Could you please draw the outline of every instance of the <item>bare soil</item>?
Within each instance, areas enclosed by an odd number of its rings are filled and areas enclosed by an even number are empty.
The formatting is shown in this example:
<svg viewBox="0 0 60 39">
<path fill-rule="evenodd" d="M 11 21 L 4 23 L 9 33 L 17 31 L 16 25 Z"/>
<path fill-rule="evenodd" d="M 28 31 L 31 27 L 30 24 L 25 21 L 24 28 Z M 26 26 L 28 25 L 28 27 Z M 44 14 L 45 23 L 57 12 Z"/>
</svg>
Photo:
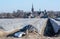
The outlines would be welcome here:
<svg viewBox="0 0 60 39">
<path fill-rule="evenodd" d="M 60 39 L 60 37 L 48 37 L 42 36 L 37 33 L 29 33 L 29 34 L 24 36 L 20 38 L 10 37 L 0 37 L 0 39 Z"/>
</svg>

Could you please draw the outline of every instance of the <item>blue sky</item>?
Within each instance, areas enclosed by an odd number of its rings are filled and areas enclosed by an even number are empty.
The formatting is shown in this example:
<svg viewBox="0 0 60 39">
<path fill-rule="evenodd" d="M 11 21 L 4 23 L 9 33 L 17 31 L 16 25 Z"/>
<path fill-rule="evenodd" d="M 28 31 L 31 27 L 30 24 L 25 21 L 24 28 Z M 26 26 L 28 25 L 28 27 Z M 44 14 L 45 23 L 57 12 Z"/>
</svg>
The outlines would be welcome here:
<svg viewBox="0 0 60 39">
<path fill-rule="evenodd" d="M 60 9 L 60 0 L 0 0 L 0 12 L 10 12 L 18 10 L 17 9 L 26 11 L 30 11 L 31 9 L 32 3 L 33 3 L 35 11 L 38 11 L 39 9 L 42 10 L 47 9 L 45 10 L 50 10 L 59 11 Z"/>
</svg>

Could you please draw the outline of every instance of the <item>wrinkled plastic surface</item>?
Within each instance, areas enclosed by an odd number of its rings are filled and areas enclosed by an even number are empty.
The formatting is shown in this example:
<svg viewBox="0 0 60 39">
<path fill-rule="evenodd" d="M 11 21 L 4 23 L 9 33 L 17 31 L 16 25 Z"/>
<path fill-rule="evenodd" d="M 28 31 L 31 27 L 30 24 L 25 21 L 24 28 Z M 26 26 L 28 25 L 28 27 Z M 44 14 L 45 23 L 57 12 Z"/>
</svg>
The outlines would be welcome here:
<svg viewBox="0 0 60 39">
<path fill-rule="evenodd" d="M 20 37 L 18 38 L 23 37 L 21 36 L 26 33 L 23 32 L 18 32 L 13 35 L 16 37 Z"/>
</svg>

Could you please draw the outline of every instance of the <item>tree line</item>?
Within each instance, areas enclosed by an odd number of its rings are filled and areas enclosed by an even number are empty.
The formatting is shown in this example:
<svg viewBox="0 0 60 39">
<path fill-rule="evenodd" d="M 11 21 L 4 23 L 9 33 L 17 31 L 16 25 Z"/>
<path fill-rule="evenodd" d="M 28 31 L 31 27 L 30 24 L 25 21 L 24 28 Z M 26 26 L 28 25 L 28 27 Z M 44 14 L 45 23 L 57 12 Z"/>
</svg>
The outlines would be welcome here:
<svg viewBox="0 0 60 39">
<path fill-rule="evenodd" d="M 0 18 L 28 18 L 30 16 L 31 12 L 25 12 L 22 10 L 16 10 L 18 11 L 14 11 L 11 13 L 7 12 L 9 13 L 3 12 L 5 13 L 0 13 Z M 46 11 L 37 11 L 36 13 L 36 11 L 32 14 L 36 17 L 38 16 L 43 17 L 49 17 L 53 18 L 60 17 L 60 11 L 48 11 L 44 10 Z M 42 13 L 42 14 L 41 15 L 41 13 Z"/>
</svg>

